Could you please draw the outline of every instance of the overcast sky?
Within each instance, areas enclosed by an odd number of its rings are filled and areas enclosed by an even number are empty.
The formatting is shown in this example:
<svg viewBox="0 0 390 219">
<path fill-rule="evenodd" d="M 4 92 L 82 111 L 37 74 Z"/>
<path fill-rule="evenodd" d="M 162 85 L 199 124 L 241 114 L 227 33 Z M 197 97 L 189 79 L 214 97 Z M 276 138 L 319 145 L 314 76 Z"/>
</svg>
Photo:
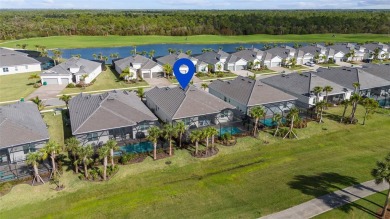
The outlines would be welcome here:
<svg viewBox="0 0 390 219">
<path fill-rule="evenodd" d="M 8 8 L 19 9 L 27 8 L 32 9 L 42 8 L 59 9 L 390 9 L 390 0 L 0 0 L 0 9 Z"/>
</svg>

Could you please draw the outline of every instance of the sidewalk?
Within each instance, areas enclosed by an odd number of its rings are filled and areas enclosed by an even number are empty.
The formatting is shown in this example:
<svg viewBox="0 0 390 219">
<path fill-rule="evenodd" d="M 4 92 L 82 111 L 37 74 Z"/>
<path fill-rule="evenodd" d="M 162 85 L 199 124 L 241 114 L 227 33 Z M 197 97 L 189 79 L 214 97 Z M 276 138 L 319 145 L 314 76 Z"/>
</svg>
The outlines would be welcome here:
<svg viewBox="0 0 390 219">
<path fill-rule="evenodd" d="M 364 182 L 364 183 L 346 188 L 311 200 L 307 202 L 301 204 L 279 212 L 262 217 L 260 219 L 284 219 L 288 218 L 295 219 L 302 219 L 311 218 L 318 215 L 344 205 L 355 201 L 368 196 L 388 189 L 390 185 L 384 183 L 376 185 L 373 179 L 372 181 Z"/>
</svg>

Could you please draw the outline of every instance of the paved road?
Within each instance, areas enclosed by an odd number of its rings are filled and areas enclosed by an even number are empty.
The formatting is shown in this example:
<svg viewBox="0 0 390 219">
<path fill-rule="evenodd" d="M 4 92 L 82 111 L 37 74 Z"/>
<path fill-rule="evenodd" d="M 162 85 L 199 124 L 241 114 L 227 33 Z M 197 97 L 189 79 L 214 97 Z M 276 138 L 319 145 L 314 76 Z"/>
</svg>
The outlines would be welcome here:
<svg viewBox="0 0 390 219">
<path fill-rule="evenodd" d="M 237 75 L 245 77 L 252 76 L 255 74 L 247 70 L 238 70 L 236 71 L 232 71 L 232 73 L 237 74 Z"/>
<path fill-rule="evenodd" d="M 313 199 L 309 201 L 285 210 L 266 216 L 260 218 L 263 219 L 302 219 L 311 218 L 318 215 L 333 209 L 373 194 L 382 191 L 389 189 L 389 184 L 383 183 L 378 185 L 377 186 L 373 180 L 357 185 L 353 186 Z"/>
</svg>

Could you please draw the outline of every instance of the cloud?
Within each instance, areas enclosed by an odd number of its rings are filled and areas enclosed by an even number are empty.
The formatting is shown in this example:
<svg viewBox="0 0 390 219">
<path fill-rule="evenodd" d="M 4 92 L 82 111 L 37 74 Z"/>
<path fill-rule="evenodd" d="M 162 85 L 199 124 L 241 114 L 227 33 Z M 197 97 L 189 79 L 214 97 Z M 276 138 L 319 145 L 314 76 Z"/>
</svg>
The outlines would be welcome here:
<svg viewBox="0 0 390 219">
<path fill-rule="evenodd" d="M 47 4 L 53 4 L 54 2 L 54 0 L 43 0 L 42 3 Z"/>
<path fill-rule="evenodd" d="M 24 0 L 0 0 L 0 3 L 23 3 L 26 1 Z"/>
</svg>

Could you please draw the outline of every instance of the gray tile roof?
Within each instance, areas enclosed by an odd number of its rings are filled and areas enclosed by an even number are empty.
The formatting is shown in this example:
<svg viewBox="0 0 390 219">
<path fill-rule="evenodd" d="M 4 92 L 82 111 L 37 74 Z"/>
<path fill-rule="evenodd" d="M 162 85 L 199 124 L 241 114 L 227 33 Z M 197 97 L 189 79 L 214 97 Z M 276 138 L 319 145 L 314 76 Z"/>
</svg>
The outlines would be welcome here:
<svg viewBox="0 0 390 219">
<path fill-rule="evenodd" d="M 322 68 L 318 69 L 316 74 L 323 78 L 333 82 L 350 89 L 353 90 L 353 83 L 357 82 L 360 83 L 360 89 L 367 89 L 386 86 L 390 85 L 390 82 L 386 81 L 381 78 L 365 72 L 361 69 L 355 68 L 351 68 L 341 67 L 339 68 L 332 68 L 328 69 L 326 68 Z"/>
<path fill-rule="evenodd" d="M 270 54 L 272 54 L 272 57 L 270 58 L 273 58 L 277 56 L 282 57 L 280 58 L 284 59 L 289 57 L 290 50 L 285 48 L 280 47 L 276 47 L 272 48 L 264 51 Z"/>
<path fill-rule="evenodd" d="M 152 60 L 148 58 L 137 54 L 138 55 L 133 56 L 125 57 L 127 58 L 120 59 L 114 62 L 115 66 L 117 66 L 122 70 L 126 68 L 127 67 L 131 67 L 136 64 L 137 64 L 141 65 L 141 69 L 150 69 L 158 65 L 157 63 Z"/>
<path fill-rule="evenodd" d="M 320 54 L 321 53 L 321 49 L 320 47 L 308 45 L 309 46 L 305 46 L 298 49 L 301 50 L 305 52 L 305 53 L 309 53 L 313 55 L 313 56 L 317 54 Z"/>
<path fill-rule="evenodd" d="M 73 57 L 58 65 L 57 65 L 50 69 L 46 70 L 41 73 L 41 76 L 53 76 L 62 75 L 67 76 L 72 74 L 69 69 L 70 68 L 79 68 L 79 72 L 74 73 L 79 75 L 88 74 L 92 72 L 101 66 L 101 63 L 84 59 L 75 57 Z"/>
<path fill-rule="evenodd" d="M 196 60 L 196 59 L 184 53 L 172 53 L 174 54 L 165 55 L 167 56 L 160 57 L 156 59 L 158 63 L 161 63 L 163 65 L 169 63 L 172 67 L 174 64 L 178 59 L 185 58 L 192 60 Z"/>
<path fill-rule="evenodd" d="M 293 100 L 297 99 L 297 98 L 264 83 L 259 80 L 254 80 L 240 76 L 230 81 L 214 80 L 209 86 L 209 88 L 214 90 L 246 106 L 252 106 L 286 101 Z"/>
<path fill-rule="evenodd" d="M 8 67 L 21 65 L 36 64 L 40 64 L 40 62 L 33 58 L 29 57 L 28 58 L 28 54 L 16 51 L 3 48 L 0 48 L 0 67 Z"/>
<path fill-rule="evenodd" d="M 116 128 L 133 126 L 143 121 L 155 121 L 158 119 L 154 115 L 133 92 L 121 91 L 112 91 L 100 95 L 80 94 L 72 98 L 69 103 L 69 108 L 72 130 L 72 134 L 79 134 L 103 130 L 108 130 Z"/>
<path fill-rule="evenodd" d="M 254 61 L 257 57 L 257 55 L 262 56 L 264 52 L 256 49 L 243 49 L 245 50 L 238 51 L 234 53 L 231 54 L 234 55 L 245 60 L 249 62 L 250 61 Z"/>
<path fill-rule="evenodd" d="M 28 143 L 36 142 L 49 139 L 49 135 L 45 124 L 39 111 L 37 107 L 34 103 L 30 102 L 25 102 L 23 103 L 17 103 L 8 105 L 0 106 L 0 148 L 5 148 L 13 146 L 20 145 Z"/>
<path fill-rule="evenodd" d="M 310 96 L 310 94 L 314 87 L 318 86 L 322 87 L 329 86 L 333 87 L 333 91 L 328 94 L 339 94 L 345 92 L 345 88 L 342 86 L 333 82 L 320 77 L 312 72 L 305 72 L 300 74 L 298 73 L 292 73 L 284 75 L 278 75 L 262 79 L 261 81 L 265 83 L 274 87 L 293 94 L 296 95 Z"/>
<path fill-rule="evenodd" d="M 384 79 L 388 81 L 390 81 L 390 64 L 381 65 L 375 64 L 368 64 L 370 65 L 365 65 L 362 70 L 365 72 L 372 74 L 376 76 Z"/>
<path fill-rule="evenodd" d="M 221 55 L 214 51 L 209 51 L 196 56 L 194 57 L 197 59 L 208 64 L 215 64 L 219 62 L 221 58 Z M 227 56 L 226 57 L 227 59 Z"/>
<path fill-rule="evenodd" d="M 351 49 L 347 44 L 333 44 L 335 45 L 331 45 L 326 48 L 330 48 L 334 50 L 336 54 L 337 53 L 340 51 L 344 53 L 345 54 L 349 53 Z"/>
<path fill-rule="evenodd" d="M 367 44 L 362 45 L 362 48 L 363 46 L 366 50 L 366 52 L 373 51 L 377 48 L 378 48 L 382 50 L 385 48 L 389 48 L 388 47 L 386 44 L 378 43 L 369 43 Z"/>
<path fill-rule="evenodd" d="M 145 95 L 154 103 L 168 116 L 170 120 L 174 120 L 178 119 L 191 117 L 211 114 L 218 113 L 225 109 L 234 109 L 235 107 L 204 91 L 199 89 L 194 86 L 190 85 L 184 90 L 179 87 L 171 88 L 168 87 L 164 88 L 160 88 L 156 87 L 146 92 Z"/>
</svg>

